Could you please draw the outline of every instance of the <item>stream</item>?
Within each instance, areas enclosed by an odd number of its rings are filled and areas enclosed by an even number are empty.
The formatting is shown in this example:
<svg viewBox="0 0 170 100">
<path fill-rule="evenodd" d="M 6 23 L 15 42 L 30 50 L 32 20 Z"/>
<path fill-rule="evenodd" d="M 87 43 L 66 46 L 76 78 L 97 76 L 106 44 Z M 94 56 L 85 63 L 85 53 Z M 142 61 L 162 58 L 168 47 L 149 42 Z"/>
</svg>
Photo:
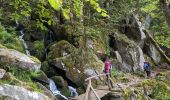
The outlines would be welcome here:
<svg viewBox="0 0 170 100">
<path fill-rule="evenodd" d="M 24 39 L 23 40 L 24 34 L 24 28 L 20 30 L 19 33 L 19 38 L 23 45 L 26 53 L 29 57 L 30 55 L 30 50 L 29 52 L 28 47 Z M 16 21 L 16 27 L 17 29 L 20 25 L 18 21 Z"/>
</svg>

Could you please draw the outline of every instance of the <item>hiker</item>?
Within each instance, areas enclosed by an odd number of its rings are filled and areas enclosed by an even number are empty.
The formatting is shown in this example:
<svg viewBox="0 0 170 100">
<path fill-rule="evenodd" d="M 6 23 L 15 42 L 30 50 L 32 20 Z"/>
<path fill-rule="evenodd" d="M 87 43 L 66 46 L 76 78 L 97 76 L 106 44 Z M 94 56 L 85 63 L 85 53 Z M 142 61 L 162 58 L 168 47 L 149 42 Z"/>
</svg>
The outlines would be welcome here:
<svg viewBox="0 0 170 100">
<path fill-rule="evenodd" d="M 111 77 L 110 79 L 111 76 L 112 67 L 110 59 L 107 57 L 106 61 L 105 59 L 105 64 L 104 71 L 106 74 L 110 74 L 110 75 L 106 75 L 106 83 L 109 87 L 109 89 L 113 88 L 113 86 L 111 80 L 110 81 Z"/>
<path fill-rule="evenodd" d="M 106 61 L 105 59 L 105 63 L 104 72 L 106 73 L 110 73 L 111 69 L 111 63 L 109 58 L 107 57 Z"/>
<path fill-rule="evenodd" d="M 147 78 L 150 78 L 151 74 L 151 70 L 149 62 L 145 61 L 144 64 L 144 71 L 146 72 L 147 76 Z"/>
</svg>

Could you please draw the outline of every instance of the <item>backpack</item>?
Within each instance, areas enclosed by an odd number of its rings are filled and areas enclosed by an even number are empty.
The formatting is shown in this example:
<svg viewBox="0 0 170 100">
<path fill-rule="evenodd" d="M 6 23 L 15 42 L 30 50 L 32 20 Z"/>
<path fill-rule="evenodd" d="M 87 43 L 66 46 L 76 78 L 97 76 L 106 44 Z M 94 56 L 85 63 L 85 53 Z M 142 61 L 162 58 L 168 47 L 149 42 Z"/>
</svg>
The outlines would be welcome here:
<svg viewBox="0 0 170 100">
<path fill-rule="evenodd" d="M 150 70 L 150 66 L 149 63 L 144 63 L 144 69 L 145 71 L 149 71 Z"/>
<path fill-rule="evenodd" d="M 106 61 L 105 64 L 105 70 L 104 68 L 105 73 L 109 73 L 110 67 L 111 66 L 110 61 Z"/>
</svg>

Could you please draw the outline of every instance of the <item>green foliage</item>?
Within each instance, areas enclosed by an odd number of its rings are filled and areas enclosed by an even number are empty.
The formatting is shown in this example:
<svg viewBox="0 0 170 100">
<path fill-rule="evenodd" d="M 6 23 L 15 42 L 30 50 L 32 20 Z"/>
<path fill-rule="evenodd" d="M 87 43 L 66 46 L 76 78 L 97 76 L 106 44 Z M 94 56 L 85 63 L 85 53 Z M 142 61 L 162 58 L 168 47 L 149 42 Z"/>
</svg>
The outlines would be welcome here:
<svg viewBox="0 0 170 100">
<path fill-rule="evenodd" d="M 12 73 L 12 75 L 14 75 L 16 79 L 17 79 L 22 82 L 23 82 L 27 83 L 25 84 L 31 87 L 32 90 L 33 88 L 33 91 L 42 92 L 44 91 L 42 90 L 38 87 L 36 83 L 33 82 L 31 78 L 33 77 L 31 76 L 37 76 L 38 75 L 37 72 L 32 71 L 28 70 L 18 69 L 14 67 L 11 67 L 8 71 Z M 15 80 L 6 80 L 5 82 L 8 84 L 12 82 L 13 84 L 17 84 L 15 82 Z M 25 86 L 24 83 L 23 85 Z"/>
<path fill-rule="evenodd" d="M 16 34 L 17 33 L 13 30 L 12 29 L 10 33 L 6 31 L 6 30 L 0 23 L 0 44 L 2 44 L 2 45 L 7 47 L 8 48 L 14 49 L 20 51 L 20 52 L 24 52 L 24 50 L 20 41 Z"/>
<path fill-rule="evenodd" d="M 42 53 L 43 53 L 45 48 L 44 43 L 43 41 L 37 41 L 39 40 L 35 41 L 34 42 L 34 47 L 37 51 L 37 52 L 41 54 Z"/>
<path fill-rule="evenodd" d="M 161 100 L 169 100 L 170 98 L 170 90 L 169 90 L 167 85 L 166 84 L 162 82 L 158 82 L 153 88 L 152 96 L 156 99 Z"/>
<path fill-rule="evenodd" d="M 29 17 L 31 12 L 30 2 L 29 4 L 28 0 L 12 0 L 10 3 L 10 4 L 13 8 L 13 12 L 14 11 L 11 15 L 11 19 L 14 20 L 20 20 L 24 17 Z"/>
<path fill-rule="evenodd" d="M 113 77 L 117 76 L 118 75 L 118 71 L 114 68 L 113 67 L 111 74 Z"/>
<path fill-rule="evenodd" d="M 48 0 L 50 4 L 55 10 L 59 10 L 62 6 L 63 0 Z"/>
</svg>

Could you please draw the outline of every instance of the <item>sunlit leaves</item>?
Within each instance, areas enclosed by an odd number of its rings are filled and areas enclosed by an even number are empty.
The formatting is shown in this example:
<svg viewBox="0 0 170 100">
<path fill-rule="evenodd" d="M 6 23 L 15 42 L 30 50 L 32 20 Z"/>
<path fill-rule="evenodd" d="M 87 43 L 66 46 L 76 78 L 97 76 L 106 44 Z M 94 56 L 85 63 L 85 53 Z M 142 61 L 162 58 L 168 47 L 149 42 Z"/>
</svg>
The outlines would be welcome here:
<svg viewBox="0 0 170 100">
<path fill-rule="evenodd" d="M 144 11 L 148 13 L 149 13 L 157 9 L 159 9 L 157 3 L 158 5 L 159 0 L 153 0 L 155 1 L 151 1 L 147 2 L 147 5 L 143 7 L 142 6 L 142 11 Z"/>
<path fill-rule="evenodd" d="M 63 9 L 63 14 L 66 19 L 70 19 L 70 9 Z"/>
<path fill-rule="evenodd" d="M 61 8 L 63 1 L 64 0 L 48 0 L 50 4 L 55 10 L 59 10 Z"/>
<path fill-rule="evenodd" d="M 108 17 L 108 15 L 106 11 L 99 6 L 98 0 L 85 0 L 85 1 L 90 3 L 90 4 L 93 8 L 94 9 L 104 17 Z"/>
</svg>

